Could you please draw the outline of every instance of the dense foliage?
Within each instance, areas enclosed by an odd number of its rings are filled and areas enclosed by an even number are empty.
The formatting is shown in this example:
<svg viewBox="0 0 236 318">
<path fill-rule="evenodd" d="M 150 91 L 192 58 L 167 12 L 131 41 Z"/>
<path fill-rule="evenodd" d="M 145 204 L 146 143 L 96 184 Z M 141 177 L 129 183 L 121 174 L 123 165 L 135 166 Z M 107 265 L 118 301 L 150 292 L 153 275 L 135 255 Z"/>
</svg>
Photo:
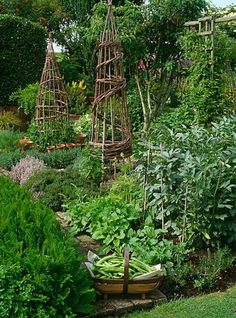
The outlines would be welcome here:
<svg viewBox="0 0 236 318">
<path fill-rule="evenodd" d="M 10 15 L 0 14 L 0 31 L 1 35 L 0 42 L 0 58 L 1 62 L 0 69 L 0 79 L 1 83 L 0 90 L 0 106 L 7 105 L 9 96 L 19 88 L 35 82 L 39 80 L 44 61 L 46 48 L 45 31 L 40 25 L 36 24 L 22 18 Z"/>
<path fill-rule="evenodd" d="M 147 207 L 152 210 L 156 225 L 166 232 L 165 237 L 174 236 L 180 241 L 190 242 L 192 245 L 200 247 L 203 242 L 214 245 L 218 242 L 235 242 L 236 238 L 235 209 L 235 190 L 236 186 L 235 171 L 235 161 L 236 141 L 235 137 L 236 119 L 234 115 L 229 118 L 223 118 L 219 124 L 213 124 L 212 129 L 205 129 L 195 125 L 190 129 L 184 128 L 177 130 L 163 129 L 155 132 L 153 141 L 146 146 L 145 154 L 140 152 L 139 159 L 140 165 L 136 168 L 145 185 L 147 201 Z"/>
<path fill-rule="evenodd" d="M 56 1 L 44 0 L 29 0 L 25 1 L 17 0 L 12 1 L 4 0 L 0 0 L 0 14 L 8 14 L 17 16 L 31 20 L 29 21 L 40 23 L 43 27 L 47 27 L 49 31 L 50 30 L 59 31 L 59 27 L 63 20 L 67 18 L 67 15 L 63 8 L 60 4 L 60 1 L 54 0 Z"/>
<path fill-rule="evenodd" d="M 22 133 L 10 130 L 1 130 L 0 133 L 0 157 L 3 151 L 6 152 L 11 150 L 15 150 L 18 142 L 23 135 Z"/>
<path fill-rule="evenodd" d="M 124 54 L 125 75 L 128 81 L 135 78 L 136 84 L 139 87 L 133 91 L 140 98 L 140 102 L 131 108 L 139 107 L 139 112 L 143 110 L 144 120 L 144 130 L 148 130 L 151 122 L 155 121 L 171 97 L 172 85 L 176 76 L 177 64 L 180 57 L 180 46 L 177 40 L 179 35 L 184 29 L 184 22 L 189 20 L 196 19 L 207 6 L 207 2 L 203 0 L 188 2 L 190 1 L 176 1 L 168 0 L 162 1 L 156 0 L 152 0 L 147 3 L 142 5 L 137 5 L 127 2 L 122 6 L 117 6 L 114 11 Z M 82 60 L 83 69 L 81 73 L 94 75 L 95 61 L 96 56 L 94 48 L 100 32 L 104 26 L 104 17 L 108 8 L 105 3 L 101 2 L 94 6 L 94 10 L 90 20 L 90 24 L 85 27 L 77 26 L 74 31 L 77 33 L 80 40 L 73 48 L 81 52 L 80 57 Z M 85 47 L 92 53 L 92 59 L 87 59 L 87 51 L 82 49 Z M 93 81 L 92 77 L 89 82 Z"/>
<path fill-rule="evenodd" d="M 85 231 L 91 234 L 92 237 L 97 240 L 101 240 L 103 245 L 103 252 L 115 251 L 122 252 L 123 248 L 128 242 L 128 232 L 131 227 L 139 223 L 142 193 L 142 189 L 133 178 L 123 176 L 117 179 L 112 185 L 109 193 L 102 197 L 101 196 L 96 198 L 92 197 L 82 201 L 80 192 L 77 199 L 67 205 L 68 213 L 71 218 L 72 218 L 73 232 L 77 233 Z"/>
<path fill-rule="evenodd" d="M 68 96 L 69 112 L 72 114 L 82 115 L 83 114 L 88 110 L 88 103 L 86 95 L 86 85 L 84 81 L 83 80 L 79 82 L 76 82 L 74 80 L 70 86 L 69 82 L 66 86 L 66 91 Z"/>
<path fill-rule="evenodd" d="M 214 73 L 212 73 L 211 62 L 209 51 L 211 45 L 210 41 L 206 41 L 195 32 L 189 32 L 180 39 L 184 53 L 185 65 L 181 65 L 181 69 L 187 76 L 182 82 L 179 93 L 182 100 L 182 116 L 187 117 L 188 121 L 193 121 L 207 125 L 213 121 L 217 120 L 227 113 L 232 112 L 235 108 L 234 88 L 233 79 L 233 74 L 232 70 L 236 64 L 236 45 L 235 40 L 231 38 L 225 33 L 218 30 L 215 34 L 214 39 Z"/>
<path fill-rule="evenodd" d="M 55 146 L 60 144 L 64 144 L 70 142 L 76 142 L 77 140 L 76 135 L 74 131 L 72 123 L 64 116 L 56 119 L 46 120 L 42 123 L 38 124 L 33 120 L 31 123 L 27 132 L 29 138 L 41 151 L 45 151 L 48 146 Z"/>
<path fill-rule="evenodd" d="M 22 110 L 24 114 L 25 115 L 30 119 L 34 118 L 35 112 L 36 102 L 36 98 L 39 87 L 39 83 L 34 83 L 36 84 L 31 84 L 27 85 L 24 89 L 19 88 L 17 91 L 12 93 L 9 99 L 9 100 L 17 103 L 18 107 L 18 109 Z"/>
<path fill-rule="evenodd" d="M 0 196 L 5 198 L 0 204 L 1 219 L 0 226 L 0 289 L 3 295 L 0 299 L 0 317 L 34 317 L 39 318 L 62 317 L 72 318 L 79 312 L 88 312 L 93 296 L 70 241 L 60 230 L 48 207 L 56 211 L 66 211 L 69 217 L 72 235 L 87 234 L 101 243 L 101 253 L 121 253 L 127 244 L 133 257 L 151 264 L 161 263 L 167 275 L 165 289 L 170 288 L 175 291 L 188 284 L 197 289 L 211 288 L 223 272 L 232 266 L 234 259 L 230 254 L 230 246 L 236 242 L 235 202 L 236 194 L 235 160 L 236 144 L 235 90 L 235 72 L 236 58 L 235 33 L 231 24 L 216 24 L 214 43 L 214 74 L 212 68 L 209 48 L 213 45 L 197 33 L 186 30 L 184 22 L 197 19 L 209 9 L 207 0 L 169 0 L 131 1 L 113 0 L 113 9 L 124 55 L 124 69 L 127 85 L 127 101 L 132 123 L 134 156 L 128 159 L 103 162 L 101 152 L 91 148 L 59 150 L 45 153 L 46 147 L 78 141 L 80 136 L 89 139 L 92 120 L 89 104 L 93 97 L 97 58 L 96 53 L 96 43 L 104 26 L 107 9 L 107 1 L 49 0 L 10 1 L 0 0 L 0 24 L 2 53 L 0 106 L 10 101 L 16 103 L 28 120 L 33 118 L 39 77 L 45 53 L 45 31 L 32 21 L 39 22 L 53 32 L 54 39 L 63 45 L 63 52 L 56 54 L 66 85 L 69 103 L 69 111 L 80 116 L 79 120 L 73 124 L 66 119 L 45 122 L 44 133 L 33 121 L 26 135 L 34 142 L 31 150 L 23 151 L 23 141 L 19 142 L 21 135 L 8 129 L 20 126 L 20 122 L 13 112 L 1 111 L 0 116 L 0 142 L 0 169 L 5 168 L 4 175 L 8 174 L 26 188 L 21 192 L 17 186 L 6 179 L 0 179 Z M 40 201 L 34 204 L 25 189 L 30 191 L 34 200 Z"/>
<path fill-rule="evenodd" d="M 62 232 L 52 211 L 46 208 L 39 203 L 33 202 L 26 190 L 21 190 L 17 184 L 4 177 L 0 177 L 0 195 L 1 199 L 0 206 L 0 244 L 1 248 L 0 267 L 0 284 L 1 288 L 0 309 L 0 317 L 25 317 L 51 318 L 54 317 L 74 317 L 81 312 L 89 312 L 91 309 L 91 302 L 94 297 L 93 291 L 90 287 L 90 282 L 85 271 L 80 269 L 81 259 L 71 240 L 66 233 Z"/>
<path fill-rule="evenodd" d="M 26 188 L 29 189 L 35 198 L 39 198 L 46 206 L 51 208 L 55 211 L 61 211 L 63 208 L 63 203 L 66 201 L 73 201 L 79 193 L 80 200 L 89 197 L 97 196 L 100 190 L 98 186 L 101 181 L 102 175 L 102 169 L 101 162 L 98 158 L 91 156 L 85 149 L 78 157 L 72 165 L 68 166 L 65 170 L 59 171 L 55 169 L 45 169 L 37 173 L 30 178 L 26 184 Z"/>
<path fill-rule="evenodd" d="M 49 167 L 58 169 L 62 169 L 73 163 L 78 156 L 80 156 L 81 150 L 80 148 L 77 148 L 65 150 L 58 150 L 47 153 L 40 152 L 36 150 L 23 151 L 19 149 L 8 149 L 12 146 L 13 147 L 17 141 L 17 135 L 12 136 L 12 133 L 9 134 L 11 135 L 7 134 L 9 139 L 6 139 L 6 145 L 4 145 L 4 138 L 3 141 L 3 146 L 7 148 L 4 152 L 0 152 L 0 166 L 7 170 L 11 170 L 13 166 L 23 158 L 24 158 L 28 155 L 34 157 L 43 161 Z M 3 134 L 3 138 L 4 136 L 6 134 Z M 1 146 L 1 140 L 0 143 Z"/>
</svg>

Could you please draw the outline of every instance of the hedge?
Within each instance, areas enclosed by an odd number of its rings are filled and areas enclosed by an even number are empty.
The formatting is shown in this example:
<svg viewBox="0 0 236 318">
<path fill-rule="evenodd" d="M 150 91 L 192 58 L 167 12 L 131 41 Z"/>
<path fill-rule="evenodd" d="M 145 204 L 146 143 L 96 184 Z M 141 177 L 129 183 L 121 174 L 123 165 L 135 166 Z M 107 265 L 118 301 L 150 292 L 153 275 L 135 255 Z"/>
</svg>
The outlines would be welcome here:
<svg viewBox="0 0 236 318">
<path fill-rule="evenodd" d="M 9 98 L 10 94 L 19 88 L 23 88 L 27 85 L 34 82 L 39 81 L 42 70 L 45 57 L 46 47 L 46 33 L 42 26 L 17 16 L 2 14 L 0 14 L 0 62 L 0 107 L 9 104 Z"/>
</svg>

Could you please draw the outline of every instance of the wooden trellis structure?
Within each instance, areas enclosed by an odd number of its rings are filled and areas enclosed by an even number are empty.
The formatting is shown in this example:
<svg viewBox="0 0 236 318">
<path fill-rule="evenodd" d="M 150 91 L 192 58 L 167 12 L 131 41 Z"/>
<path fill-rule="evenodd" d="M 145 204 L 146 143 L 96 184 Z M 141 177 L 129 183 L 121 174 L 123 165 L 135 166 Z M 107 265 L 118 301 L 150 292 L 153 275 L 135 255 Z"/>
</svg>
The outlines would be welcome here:
<svg viewBox="0 0 236 318">
<path fill-rule="evenodd" d="M 55 130 L 55 125 L 53 123 L 66 123 L 68 120 L 68 102 L 63 81 L 61 77 L 59 69 L 53 48 L 52 38 L 51 33 L 49 34 L 47 52 L 44 67 L 41 78 L 39 90 L 37 96 L 36 109 L 35 120 L 38 127 L 39 131 L 43 132 L 52 122 L 52 128 L 53 126 Z"/>
<path fill-rule="evenodd" d="M 213 17 L 215 16 L 208 16 L 200 18 L 196 21 L 189 21 L 185 23 L 185 26 L 189 28 L 190 30 L 193 29 L 198 30 L 199 35 L 204 37 L 206 42 L 209 43 L 208 52 L 209 50 L 210 58 L 211 69 L 212 75 L 212 79 L 214 76 L 214 40 L 215 28 L 216 24 L 225 22 L 229 22 L 236 21 L 236 15 L 231 16 L 218 18 Z"/>
<path fill-rule="evenodd" d="M 132 151 L 131 142 L 131 138 L 130 123 L 128 115 L 125 90 L 126 85 L 126 81 L 124 77 L 123 64 L 123 57 L 120 40 L 116 28 L 112 8 L 112 1 L 108 0 L 108 10 L 104 30 L 101 34 L 98 44 L 98 64 L 96 70 L 96 74 L 95 97 L 93 105 L 93 117 L 92 128 L 91 145 L 102 148 L 102 155 L 104 160 L 130 156 Z"/>
</svg>

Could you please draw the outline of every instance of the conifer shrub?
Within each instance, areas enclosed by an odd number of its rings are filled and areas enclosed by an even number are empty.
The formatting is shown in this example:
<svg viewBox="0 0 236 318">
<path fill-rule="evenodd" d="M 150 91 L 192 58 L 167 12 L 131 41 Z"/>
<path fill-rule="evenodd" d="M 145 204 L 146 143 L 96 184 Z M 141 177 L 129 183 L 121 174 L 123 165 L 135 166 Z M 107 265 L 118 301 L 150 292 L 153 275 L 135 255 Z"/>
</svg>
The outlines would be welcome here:
<svg viewBox="0 0 236 318">
<path fill-rule="evenodd" d="M 81 313 L 89 313 L 92 309 L 91 304 L 94 298 L 94 292 L 85 270 L 81 268 L 82 259 L 75 247 L 72 240 L 67 233 L 63 232 L 52 211 L 38 202 L 34 202 L 27 191 L 6 177 L 0 177 L 0 288 L 1 292 L 0 299 L 0 317 L 3 318 L 13 317 L 18 318 L 22 317 L 27 318 L 61 318 L 65 317 L 69 318 L 76 317 Z"/>
</svg>

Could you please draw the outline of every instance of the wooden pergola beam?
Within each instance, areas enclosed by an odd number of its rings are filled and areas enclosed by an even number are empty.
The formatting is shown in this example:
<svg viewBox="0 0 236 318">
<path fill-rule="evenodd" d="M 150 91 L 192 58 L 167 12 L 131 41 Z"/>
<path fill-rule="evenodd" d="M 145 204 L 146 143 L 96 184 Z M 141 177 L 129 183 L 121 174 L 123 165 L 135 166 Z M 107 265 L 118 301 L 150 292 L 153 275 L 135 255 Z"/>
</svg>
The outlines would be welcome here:
<svg viewBox="0 0 236 318">
<path fill-rule="evenodd" d="M 192 27 L 196 26 L 196 27 L 198 26 L 200 21 L 206 21 L 212 18 L 210 17 L 212 16 L 208 16 L 206 17 L 200 18 L 196 21 L 189 21 L 184 24 L 184 26 L 189 26 L 187 27 L 194 26 Z M 233 15 L 233 16 L 217 18 L 215 19 L 215 23 L 229 22 L 236 21 L 236 15 Z"/>
</svg>

